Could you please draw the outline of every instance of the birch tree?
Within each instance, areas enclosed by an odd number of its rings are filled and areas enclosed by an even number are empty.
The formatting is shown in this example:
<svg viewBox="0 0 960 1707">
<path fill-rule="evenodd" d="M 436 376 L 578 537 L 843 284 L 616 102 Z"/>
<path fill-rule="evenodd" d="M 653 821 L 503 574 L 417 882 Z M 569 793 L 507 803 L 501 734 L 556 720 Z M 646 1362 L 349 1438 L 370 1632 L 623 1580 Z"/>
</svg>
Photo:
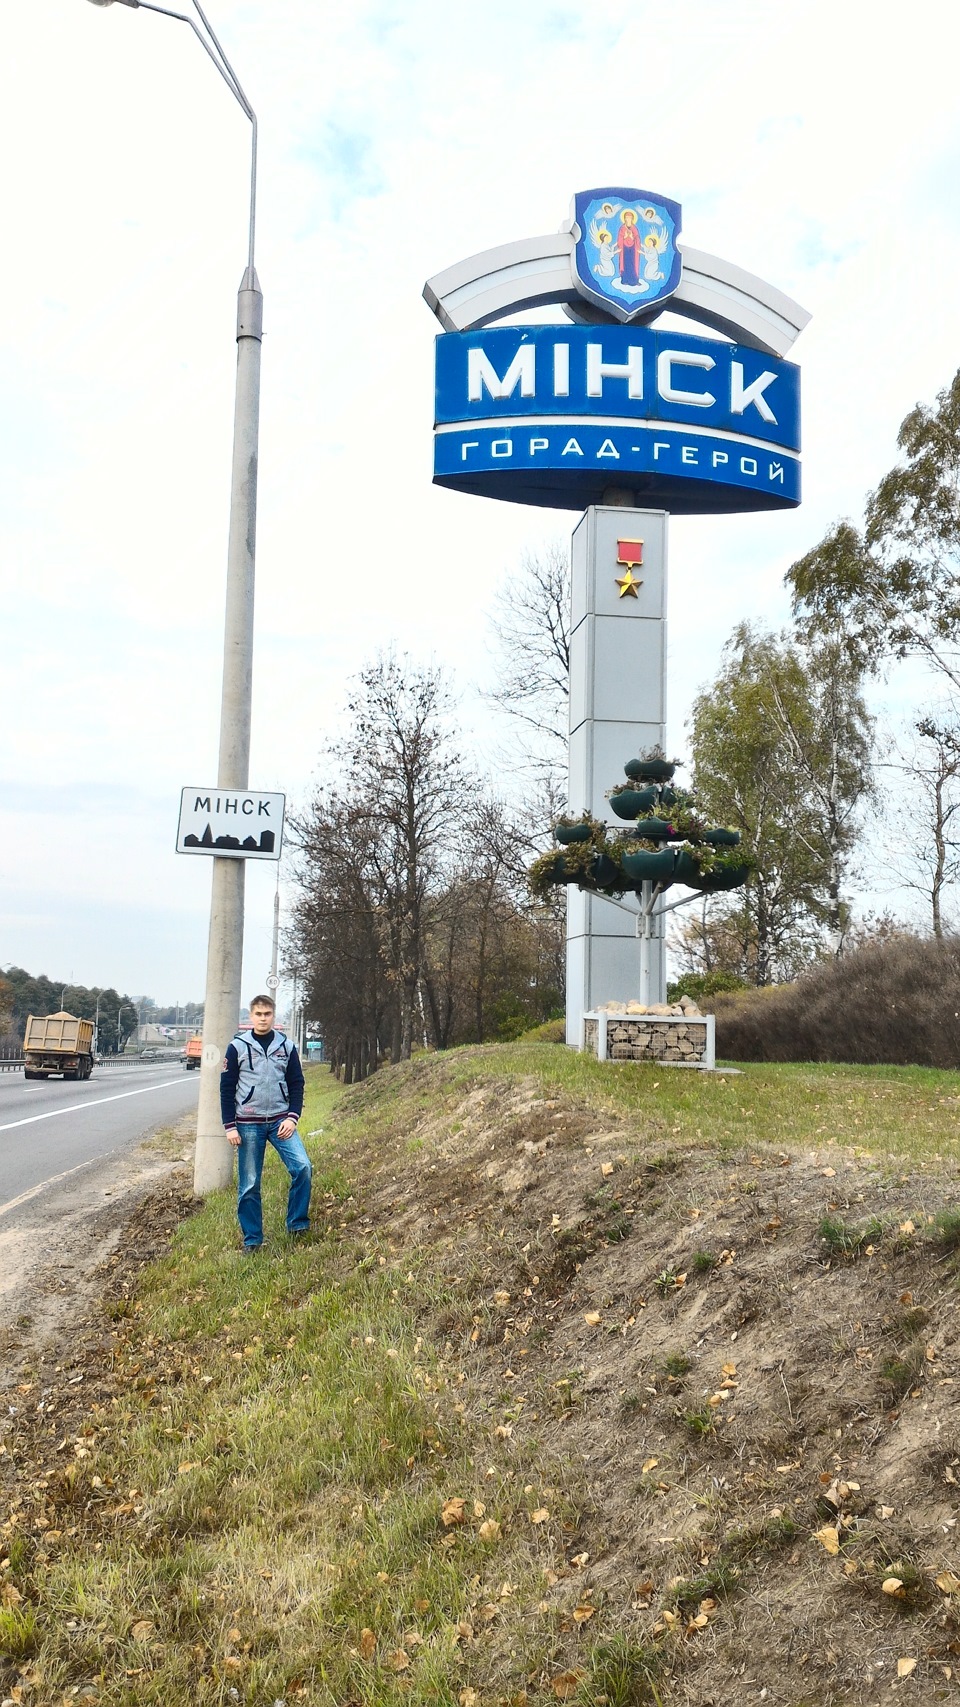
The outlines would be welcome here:
<svg viewBox="0 0 960 1707">
<path fill-rule="evenodd" d="M 694 789 L 711 819 L 738 829 L 754 865 L 747 887 L 732 901 L 711 901 L 713 911 L 736 913 L 732 935 L 740 945 L 737 965 L 723 969 L 749 973 L 758 985 L 795 973 L 800 964 L 821 951 L 824 926 L 833 951 L 838 953 L 849 912 L 842 891 L 857 835 L 859 806 L 869 788 L 872 726 L 859 690 L 859 666 L 839 647 L 803 650 L 786 637 L 778 638 L 741 623 L 728 641 L 717 680 L 694 701 L 692 725 Z"/>
<path fill-rule="evenodd" d="M 831 641 L 841 636 L 852 658 L 864 669 L 878 669 L 890 658 L 919 657 L 953 694 L 960 696 L 960 371 L 931 407 L 919 402 L 902 422 L 897 441 L 903 459 L 885 476 L 867 500 L 862 532 L 849 520 L 839 522 L 816 548 L 794 563 L 788 574 L 796 618 L 807 638 Z"/>
<path fill-rule="evenodd" d="M 903 886 L 922 896 L 929 913 L 932 933 L 941 940 L 949 927 L 945 922 L 946 894 L 960 876 L 960 738 L 955 728 L 927 716 L 914 724 L 917 738 L 912 751 L 902 755 L 897 767 L 909 783 L 910 815 L 915 825 L 907 847 L 900 836 L 889 848 L 889 868 Z"/>
</svg>

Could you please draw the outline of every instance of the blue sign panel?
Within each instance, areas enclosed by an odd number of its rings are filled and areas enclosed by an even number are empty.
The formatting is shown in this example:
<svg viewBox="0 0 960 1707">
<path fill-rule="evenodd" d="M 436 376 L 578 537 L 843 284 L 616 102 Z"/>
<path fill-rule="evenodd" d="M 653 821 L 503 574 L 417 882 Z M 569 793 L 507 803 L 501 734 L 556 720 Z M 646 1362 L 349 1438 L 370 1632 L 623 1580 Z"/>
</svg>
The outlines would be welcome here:
<svg viewBox="0 0 960 1707">
<path fill-rule="evenodd" d="M 676 291 L 681 275 L 681 257 L 677 244 L 681 222 L 681 208 L 677 202 L 636 189 L 611 188 L 579 192 L 574 199 L 574 269 L 577 286 L 585 297 L 624 322 L 633 320 Z"/>
<path fill-rule="evenodd" d="M 448 334 L 437 339 L 435 482 L 462 491 L 536 505 L 580 510 L 599 501 L 610 486 L 635 492 L 637 503 L 683 515 L 793 507 L 800 501 L 799 372 L 795 365 L 743 346 L 641 328 L 553 325 Z"/>
</svg>

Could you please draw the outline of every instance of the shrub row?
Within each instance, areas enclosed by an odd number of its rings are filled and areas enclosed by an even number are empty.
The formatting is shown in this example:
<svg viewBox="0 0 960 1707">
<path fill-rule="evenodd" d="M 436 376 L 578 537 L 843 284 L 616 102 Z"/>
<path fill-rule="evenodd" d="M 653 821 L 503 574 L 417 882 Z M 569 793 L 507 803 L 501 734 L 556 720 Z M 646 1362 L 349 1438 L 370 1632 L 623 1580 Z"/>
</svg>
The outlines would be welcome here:
<svg viewBox="0 0 960 1707">
<path fill-rule="evenodd" d="M 700 1001 L 704 1008 L 716 1014 L 716 1046 L 718 1057 L 751 1061 L 816 1061 L 861 1064 L 922 1065 L 946 1069 L 960 1067 L 960 938 L 937 940 L 902 934 L 872 942 L 836 960 L 817 964 L 792 984 L 719 995 Z"/>
</svg>

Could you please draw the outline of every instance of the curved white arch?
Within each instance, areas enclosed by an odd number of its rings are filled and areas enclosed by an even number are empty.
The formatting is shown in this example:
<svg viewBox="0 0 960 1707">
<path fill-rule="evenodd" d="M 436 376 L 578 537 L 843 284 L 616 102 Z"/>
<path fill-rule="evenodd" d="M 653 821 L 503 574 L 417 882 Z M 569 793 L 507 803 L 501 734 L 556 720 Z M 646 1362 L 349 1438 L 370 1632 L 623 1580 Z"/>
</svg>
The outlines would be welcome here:
<svg viewBox="0 0 960 1707">
<path fill-rule="evenodd" d="M 470 257 L 428 280 L 422 295 L 447 331 L 464 331 L 482 327 L 510 314 L 548 304 L 562 304 L 573 319 L 604 322 L 605 316 L 593 310 L 574 286 L 572 258 L 575 239 L 569 230 L 547 236 L 524 239 Z M 722 259 L 681 245 L 683 265 L 680 285 L 673 294 L 637 321 L 646 324 L 671 309 L 745 344 L 775 356 L 784 357 L 811 317 L 800 305 L 768 283 Z"/>
</svg>

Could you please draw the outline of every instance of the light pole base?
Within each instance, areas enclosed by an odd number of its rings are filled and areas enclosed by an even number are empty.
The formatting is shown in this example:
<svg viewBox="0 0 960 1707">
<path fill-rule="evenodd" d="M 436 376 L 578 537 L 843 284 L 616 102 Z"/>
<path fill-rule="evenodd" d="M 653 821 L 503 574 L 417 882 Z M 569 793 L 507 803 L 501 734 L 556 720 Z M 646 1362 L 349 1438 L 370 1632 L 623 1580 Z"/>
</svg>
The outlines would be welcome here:
<svg viewBox="0 0 960 1707">
<path fill-rule="evenodd" d="M 199 1199 L 216 1190 L 229 1189 L 233 1181 L 234 1151 L 225 1136 L 220 1111 L 219 1083 L 226 1046 L 235 1033 L 239 1020 L 244 918 L 245 861 L 214 857 L 206 992 L 194 1176 L 194 1193 Z"/>
</svg>

